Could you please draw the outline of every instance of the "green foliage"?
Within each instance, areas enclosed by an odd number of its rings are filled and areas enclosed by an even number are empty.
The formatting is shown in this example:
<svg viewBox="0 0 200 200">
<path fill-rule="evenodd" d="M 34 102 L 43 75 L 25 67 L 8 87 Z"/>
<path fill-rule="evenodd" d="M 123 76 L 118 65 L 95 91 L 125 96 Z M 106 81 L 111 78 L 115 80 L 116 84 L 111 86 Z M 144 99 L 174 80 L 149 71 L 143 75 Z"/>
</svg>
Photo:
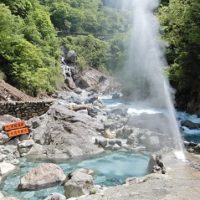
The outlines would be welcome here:
<svg viewBox="0 0 200 200">
<path fill-rule="evenodd" d="M 124 34 L 118 34 L 109 41 L 110 49 L 110 55 L 109 60 L 107 65 L 109 70 L 115 73 L 116 71 L 116 73 L 121 70 L 123 65 L 124 65 L 126 58 L 126 57 L 128 54 L 128 33 Z"/>
<path fill-rule="evenodd" d="M 78 37 L 69 36 L 65 38 L 64 39 L 64 43 L 66 48 L 75 50 L 77 52 L 78 56 L 78 64 L 82 65 L 81 66 L 81 68 L 83 68 L 83 64 L 86 66 L 95 67 L 93 68 L 101 69 L 106 68 L 108 49 L 108 43 L 104 41 L 98 39 L 91 35 L 87 35 L 89 36 L 76 36 Z"/>
<path fill-rule="evenodd" d="M 58 72 L 59 65 L 58 61 L 59 51 L 59 43 L 56 37 L 56 33 L 52 24 L 51 23 L 49 14 L 38 4 L 34 4 L 36 6 L 31 8 L 34 9 L 30 11 L 26 9 L 26 18 L 21 18 L 21 14 L 14 15 L 15 12 L 7 7 L 3 4 L 0 4 L 0 27 L 1 25 L 0 34 L 0 69 L 6 76 L 8 81 L 18 87 L 24 90 L 30 94 L 35 95 L 42 91 L 52 92 L 56 84 L 56 79 L 60 79 L 59 70 Z M 13 4 L 9 4 L 8 0 L 9 7 L 18 1 L 12 1 Z"/>
<path fill-rule="evenodd" d="M 88 67 L 92 67 L 103 70 L 114 71 L 121 67 L 123 62 L 125 49 L 123 45 L 123 39 L 129 27 L 129 12 L 112 8 L 113 7 L 103 6 L 102 0 L 70 0 L 66 1 L 60 0 L 0 0 L 0 70 L 6 77 L 8 82 L 32 95 L 36 95 L 41 92 L 52 92 L 57 84 L 57 80 L 62 80 L 59 60 L 60 58 L 60 46 L 61 42 L 65 45 L 67 49 L 72 49 L 76 51 L 78 55 L 77 63 L 82 70 Z M 75 36 L 66 36 L 63 40 L 57 38 L 57 32 L 64 32 Z M 80 32 L 82 36 L 75 35 Z M 98 39 L 103 38 L 103 40 Z"/>
<path fill-rule="evenodd" d="M 45 5 L 48 5 L 51 13 L 51 18 L 54 25 L 57 29 L 61 31 L 65 31 L 69 33 L 82 33 L 99 34 L 97 35 L 104 34 L 122 32 L 127 31 L 128 27 L 128 21 L 127 17 L 129 12 L 119 12 L 118 10 L 107 7 L 102 6 L 102 0 L 72 0 L 68 1 L 56 0 L 58 1 L 52 0 L 47 0 L 41 2 Z"/>
<path fill-rule="evenodd" d="M 162 26 L 163 26 L 164 36 L 169 46 L 167 50 L 167 55 L 168 61 L 170 65 L 169 74 L 170 79 L 173 85 L 177 90 L 177 96 L 184 96 L 186 105 L 193 98 L 199 94 L 200 80 L 200 33 L 200 0 L 171 0 L 168 5 L 160 8 L 159 15 Z"/>
<path fill-rule="evenodd" d="M 27 16 L 28 12 L 32 9 L 33 3 L 35 1 L 31 0 L 0 0 L 0 3 L 4 3 L 5 5 L 9 6 L 10 10 L 11 10 L 12 14 L 18 15 L 24 18 L 25 17 Z"/>
<path fill-rule="evenodd" d="M 83 70 L 90 66 L 100 70 L 106 70 L 112 72 L 117 72 L 123 66 L 125 59 L 126 52 L 128 44 L 127 43 L 127 35 L 125 34 L 121 34 L 117 35 L 111 39 L 106 41 L 103 41 L 91 35 L 85 36 L 70 36 L 63 38 L 63 43 L 67 49 L 72 49 L 76 51 L 78 55 L 78 58 L 77 63 L 80 67 Z"/>
</svg>

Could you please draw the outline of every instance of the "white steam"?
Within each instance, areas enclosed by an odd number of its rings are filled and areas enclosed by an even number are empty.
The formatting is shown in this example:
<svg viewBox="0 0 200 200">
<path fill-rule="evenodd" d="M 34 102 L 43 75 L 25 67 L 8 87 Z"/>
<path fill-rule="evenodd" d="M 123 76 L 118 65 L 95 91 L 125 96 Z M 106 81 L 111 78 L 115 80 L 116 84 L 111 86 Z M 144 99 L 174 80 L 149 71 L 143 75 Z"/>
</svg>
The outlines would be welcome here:
<svg viewBox="0 0 200 200">
<path fill-rule="evenodd" d="M 154 108 L 161 108 L 165 110 L 167 114 L 165 123 L 161 123 L 158 121 L 154 122 L 163 133 L 163 140 L 169 140 L 169 136 L 172 140 L 173 148 L 182 151 L 182 140 L 180 135 L 178 126 L 176 121 L 174 109 L 170 94 L 170 89 L 168 81 L 164 74 L 164 69 L 167 65 L 164 54 L 164 44 L 160 38 L 160 27 L 157 19 L 154 13 L 155 10 L 159 4 L 159 0 L 136 0 L 128 1 L 124 0 L 124 5 L 121 7 L 126 7 L 128 2 L 132 10 L 132 29 L 130 41 L 130 45 L 128 58 L 123 71 L 124 79 L 127 86 L 132 92 L 132 99 L 142 101 Z"/>
</svg>

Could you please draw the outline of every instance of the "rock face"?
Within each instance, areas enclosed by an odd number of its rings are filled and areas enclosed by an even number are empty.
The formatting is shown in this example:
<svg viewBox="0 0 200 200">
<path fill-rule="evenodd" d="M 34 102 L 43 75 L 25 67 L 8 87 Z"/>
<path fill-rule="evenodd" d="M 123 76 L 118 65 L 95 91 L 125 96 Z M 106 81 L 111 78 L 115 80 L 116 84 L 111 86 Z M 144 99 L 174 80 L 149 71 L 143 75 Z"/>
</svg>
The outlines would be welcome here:
<svg viewBox="0 0 200 200">
<path fill-rule="evenodd" d="M 91 170 L 84 169 L 80 169 L 68 175 L 69 179 L 64 185 L 65 193 L 66 198 L 75 197 L 81 196 L 86 194 L 90 194 L 90 192 L 93 188 L 94 186 L 93 182 L 93 178 L 91 174 L 93 174 L 93 171 Z"/>
<path fill-rule="evenodd" d="M 92 68 L 90 68 L 90 69 L 84 72 L 82 73 L 84 74 L 77 76 L 79 77 L 74 77 L 75 82 L 77 86 L 83 89 L 89 88 L 95 90 L 93 91 L 97 91 L 100 93 L 106 93 L 112 90 L 112 88 L 114 88 L 118 87 L 114 81 L 111 78 L 100 72 L 99 71 Z"/>
<path fill-rule="evenodd" d="M 58 166 L 54 164 L 48 163 L 44 164 L 42 164 L 39 166 L 33 169 L 29 172 L 23 177 L 21 178 L 20 183 L 18 187 L 22 190 L 35 190 L 43 188 L 47 188 L 53 186 L 57 184 L 63 183 L 66 177 L 62 169 Z"/>
<path fill-rule="evenodd" d="M 99 153 L 103 151 L 103 148 L 98 147 L 94 144 L 95 140 L 94 138 L 100 134 L 99 130 L 103 129 L 103 125 L 99 119 L 90 117 L 87 113 L 81 113 L 70 110 L 65 106 L 61 105 L 55 104 L 50 109 L 47 114 L 39 118 L 35 118 L 34 121 L 38 121 L 39 127 L 32 129 L 32 139 L 39 145 L 43 145 L 38 148 L 32 147 L 35 151 L 30 150 L 29 155 L 36 156 L 37 158 L 36 152 L 40 157 L 44 155 L 44 158 L 54 157 L 58 157 L 72 158 L 77 156 L 88 155 Z"/>
</svg>

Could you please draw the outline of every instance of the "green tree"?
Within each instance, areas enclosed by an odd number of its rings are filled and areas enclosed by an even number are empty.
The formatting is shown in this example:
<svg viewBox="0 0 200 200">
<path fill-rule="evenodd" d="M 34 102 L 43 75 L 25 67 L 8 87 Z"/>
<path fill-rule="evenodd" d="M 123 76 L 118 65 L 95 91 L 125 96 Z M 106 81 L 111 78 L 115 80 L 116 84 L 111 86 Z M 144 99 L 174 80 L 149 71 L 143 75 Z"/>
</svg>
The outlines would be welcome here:
<svg viewBox="0 0 200 200">
<path fill-rule="evenodd" d="M 161 23 L 163 27 L 164 37 L 168 43 L 167 55 L 168 61 L 171 67 L 169 69 L 169 76 L 172 84 L 177 90 L 177 99 L 180 106 L 185 109 L 189 103 L 195 99 L 200 99 L 200 94 L 199 90 L 200 84 L 200 33 L 200 4 L 199 0 L 171 0 L 168 6 L 164 6 L 160 8 L 159 15 Z"/>
</svg>

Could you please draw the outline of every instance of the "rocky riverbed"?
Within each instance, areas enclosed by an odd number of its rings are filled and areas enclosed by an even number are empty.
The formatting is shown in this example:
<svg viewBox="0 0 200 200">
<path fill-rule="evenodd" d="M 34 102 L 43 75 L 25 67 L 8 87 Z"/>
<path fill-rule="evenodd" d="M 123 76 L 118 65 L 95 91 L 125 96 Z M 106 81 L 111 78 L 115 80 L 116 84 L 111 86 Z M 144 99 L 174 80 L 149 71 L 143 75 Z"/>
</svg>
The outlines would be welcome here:
<svg viewBox="0 0 200 200">
<path fill-rule="evenodd" d="M 69 92 L 63 91 L 58 93 L 55 97 L 54 103 L 50 108 L 47 113 L 39 117 L 32 118 L 26 122 L 29 126 L 31 131 L 29 135 L 16 138 L 11 140 L 1 131 L 0 134 L 0 172 L 2 183 L 6 176 L 19 168 L 22 159 L 36 160 L 45 163 L 71 160 L 72 159 L 78 159 L 96 155 L 106 151 L 116 151 L 120 150 L 127 151 L 131 151 L 143 153 L 147 152 L 151 154 L 160 153 L 168 155 L 171 139 L 170 137 L 167 138 L 163 135 L 170 130 L 165 129 L 165 133 L 154 124 L 159 118 L 160 124 L 165 124 L 166 120 L 166 116 L 161 112 L 145 108 L 139 115 L 133 114 L 134 110 L 128 104 L 118 104 L 118 106 L 106 106 L 106 102 L 99 96 L 102 95 L 91 91 L 77 89 Z M 180 167 L 181 171 L 180 176 L 184 169 L 191 170 L 191 166 L 197 170 L 199 165 L 197 160 L 190 165 L 177 161 L 172 155 L 167 157 L 165 165 L 172 168 L 167 171 L 167 175 L 152 175 L 142 179 L 129 179 L 126 185 L 115 187 L 109 189 L 99 188 L 94 185 L 94 180 L 89 173 L 84 171 L 85 174 L 78 173 L 78 177 L 73 180 L 73 175 L 67 174 L 60 169 L 57 165 L 45 166 L 45 164 L 40 167 L 32 170 L 22 177 L 20 184 L 15 186 L 22 190 L 32 190 L 44 188 L 54 185 L 64 184 L 65 191 L 65 197 L 55 193 L 55 198 L 62 199 L 70 197 L 98 193 L 97 195 L 89 197 L 83 197 L 83 199 L 129 199 L 133 198 L 143 199 L 160 199 L 174 191 L 169 187 L 181 184 L 180 178 L 174 176 Z M 161 161 L 157 162 L 155 158 L 150 163 L 148 168 L 149 172 L 158 172 L 165 174 L 166 172 Z M 7 122 L 19 120 L 11 116 L 6 115 L 1 117 L 0 122 L 1 127 Z M 192 182 L 192 177 L 185 176 L 184 181 Z M 145 193 L 141 191 L 143 186 L 149 188 Z M 182 124 L 189 126 L 182 118 Z M 198 174 L 198 171 L 193 170 L 192 174 Z M 157 191 L 153 195 L 150 189 Z M 31 193 L 30 194 L 24 199 L 30 199 Z M 194 183 L 199 184 L 199 181 L 195 179 Z M 39 174 L 38 178 L 31 174 Z M 160 198 L 156 198 L 156 194 L 161 195 Z M 52 196 L 46 199 L 54 199 Z M 114 95 L 114 99 L 119 96 Z M 186 183 L 186 187 L 190 187 Z M 1 197 L 5 199 L 8 197 Z M 192 145 L 191 143 L 186 145 Z M 45 173 L 49 170 L 49 173 Z"/>
</svg>

